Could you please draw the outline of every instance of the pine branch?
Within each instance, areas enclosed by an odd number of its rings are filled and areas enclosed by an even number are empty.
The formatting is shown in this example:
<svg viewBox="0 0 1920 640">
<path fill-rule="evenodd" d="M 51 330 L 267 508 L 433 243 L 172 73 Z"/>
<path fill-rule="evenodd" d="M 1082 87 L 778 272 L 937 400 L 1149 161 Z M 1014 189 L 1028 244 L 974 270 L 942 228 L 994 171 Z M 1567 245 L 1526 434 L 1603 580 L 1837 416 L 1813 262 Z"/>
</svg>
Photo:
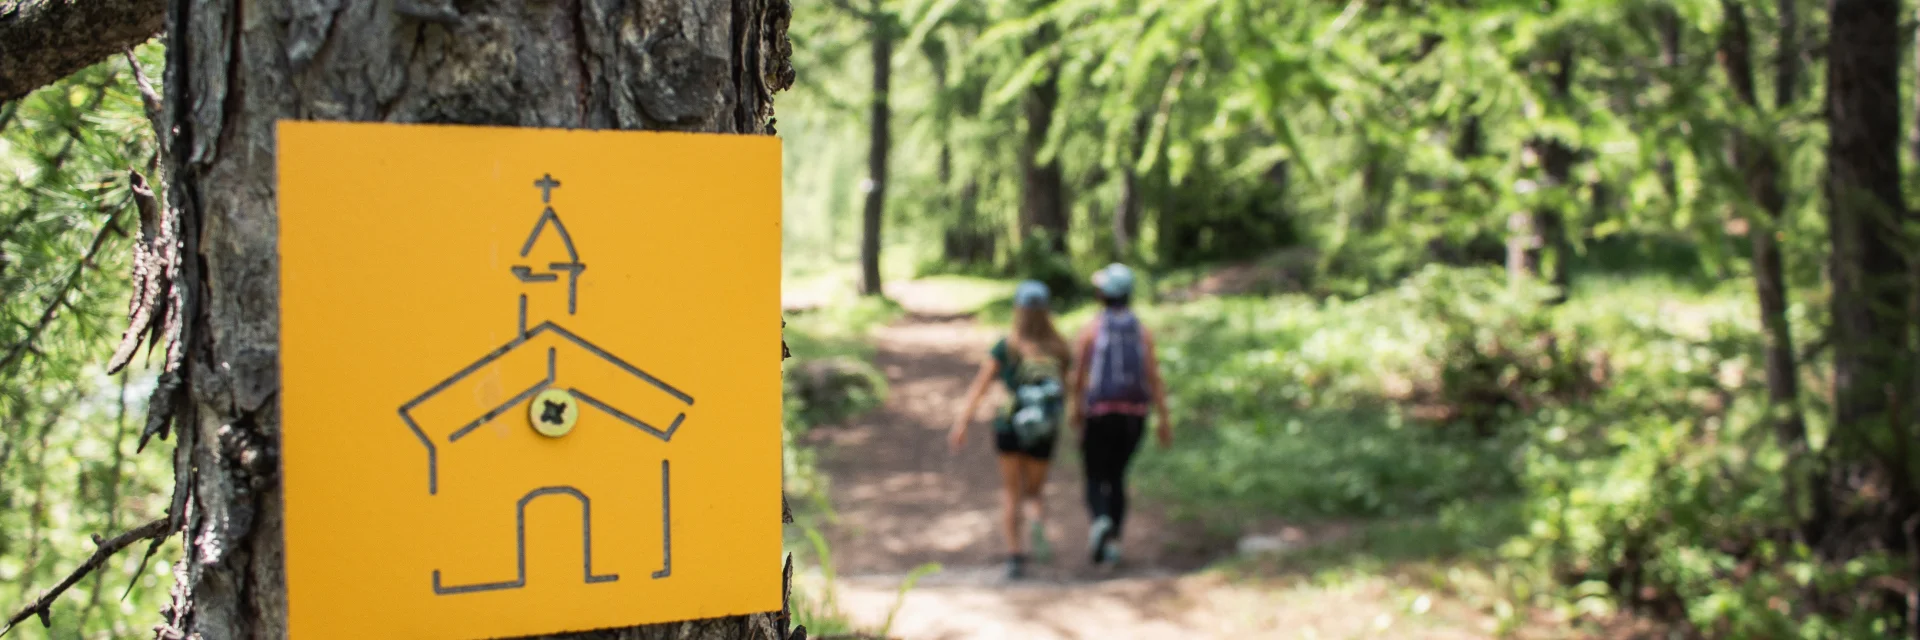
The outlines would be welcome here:
<svg viewBox="0 0 1920 640">
<path fill-rule="evenodd" d="M 41 171 L 41 176 L 57 176 L 71 156 L 77 142 L 83 135 L 78 121 L 67 124 L 64 130 L 67 135 L 60 148 L 47 162 L 47 168 Z M 37 191 L 31 197 L 28 202 L 4 227 L 0 227 L 0 242 L 4 242 L 12 237 L 38 209 L 41 197 Z M 93 87 L 92 95 L 80 109 L 80 113 L 91 113 L 100 107 L 108 93 L 107 89 L 116 79 L 115 74 L 110 74 L 101 84 Z M 9 114 L 16 113 L 19 107 L 17 102 L 8 103 Z M 47 182 L 44 177 L 40 181 L 41 186 Z"/>
<path fill-rule="evenodd" d="M 63 283 L 48 300 L 44 310 L 37 322 L 30 327 L 27 335 L 8 349 L 4 356 L 0 356 L 0 373 L 8 372 L 26 355 L 40 336 L 51 324 L 61 307 L 66 306 L 68 296 L 77 286 L 82 276 L 104 246 L 108 237 L 119 232 L 117 222 L 119 210 L 108 217 L 94 237 L 88 249 L 71 271 Z M 119 209 L 124 210 L 124 203 Z"/>
<path fill-rule="evenodd" d="M 103 565 L 107 559 L 126 547 L 138 541 L 164 539 L 169 531 L 169 518 L 161 517 L 106 541 L 95 535 L 96 550 L 86 561 L 58 584 L 12 615 L 0 629 L 0 636 L 4 636 L 20 623 L 31 617 L 37 617 L 43 626 L 50 627 L 50 607 L 65 591 Z"/>
</svg>

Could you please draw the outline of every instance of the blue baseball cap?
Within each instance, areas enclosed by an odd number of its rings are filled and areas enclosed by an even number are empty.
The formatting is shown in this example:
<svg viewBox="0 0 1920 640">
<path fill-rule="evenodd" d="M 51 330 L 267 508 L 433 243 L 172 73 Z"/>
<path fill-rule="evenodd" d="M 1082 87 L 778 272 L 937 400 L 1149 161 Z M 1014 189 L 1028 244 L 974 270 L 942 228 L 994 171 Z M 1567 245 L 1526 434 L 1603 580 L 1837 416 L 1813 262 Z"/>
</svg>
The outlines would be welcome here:
<svg viewBox="0 0 1920 640">
<path fill-rule="evenodd" d="M 1016 307 L 1041 307 L 1046 306 L 1050 294 L 1048 288 L 1043 283 L 1033 280 L 1028 280 L 1020 283 L 1015 290 L 1014 303 Z"/>
<path fill-rule="evenodd" d="M 1114 263 L 1094 273 L 1092 282 L 1106 297 L 1115 298 L 1131 295 L 1133 289 L 1134 281 L 1134 275 L 1131 269 L 1119 263 Z"/>
</svg>

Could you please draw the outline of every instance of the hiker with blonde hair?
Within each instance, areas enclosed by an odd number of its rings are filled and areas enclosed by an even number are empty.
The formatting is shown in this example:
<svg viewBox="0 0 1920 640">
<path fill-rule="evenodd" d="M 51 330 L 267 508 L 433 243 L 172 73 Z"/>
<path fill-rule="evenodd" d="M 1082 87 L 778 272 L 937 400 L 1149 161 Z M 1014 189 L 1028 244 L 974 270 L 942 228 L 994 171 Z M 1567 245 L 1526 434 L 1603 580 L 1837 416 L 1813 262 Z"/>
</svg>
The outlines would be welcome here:
<svg viewBox="0 0 1920 640">
<path fill-rule="evenodd" d="M 1071 354 L 1065 340 L 1056 329 L 1049 306 L 1049 291 L 1044 284 L 1030 280 L 1017 285 L 1012 332 L 992 346 L 967 394 L 964 407 L 949 433 L 949 444 L 958 452 L 982 397 L 997 378 L 1011 398 L 994 420 L 994 446 L 998 452 L 1003 494 L 1002 530 L 1008 547 L 1007 576 L 1012 579 L 1023 577 L 1028 556 L 1021 540 L 1022 510 L 1029 521 L 1033 556 L 1043 561 L 1051 554 L 1044 523 L 1043 488 L 1065 411 L 1066 397 L 1064 381 Z"/>
</svg>

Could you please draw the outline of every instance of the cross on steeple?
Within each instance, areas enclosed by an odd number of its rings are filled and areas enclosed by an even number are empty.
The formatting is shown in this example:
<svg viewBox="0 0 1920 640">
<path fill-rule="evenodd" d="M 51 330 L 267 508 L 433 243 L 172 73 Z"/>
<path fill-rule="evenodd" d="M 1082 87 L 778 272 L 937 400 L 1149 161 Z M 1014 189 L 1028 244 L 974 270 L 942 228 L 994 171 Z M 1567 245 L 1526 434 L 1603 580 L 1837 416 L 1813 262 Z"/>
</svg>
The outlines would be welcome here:
<svg viewBox="0 0 1920 640">
<path fill-rule="evenodd" d="M 550 202 L 550 196 L 552 190 L 561 186 L 561 183 L 551 178 L 550 174 L 545 174 L 542 178 L 533 184 L 542 191 L 542 200 L 544 204 Z"/>
</svg>

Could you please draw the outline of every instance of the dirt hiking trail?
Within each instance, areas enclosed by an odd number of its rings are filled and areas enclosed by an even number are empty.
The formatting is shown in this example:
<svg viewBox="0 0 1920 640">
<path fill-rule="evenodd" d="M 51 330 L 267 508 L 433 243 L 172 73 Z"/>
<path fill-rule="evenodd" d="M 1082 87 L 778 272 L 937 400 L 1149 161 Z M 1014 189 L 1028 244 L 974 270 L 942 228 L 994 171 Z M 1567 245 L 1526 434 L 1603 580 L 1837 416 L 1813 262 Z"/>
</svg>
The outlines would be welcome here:
<svg viewBox="0 0 1920 640">
<path fill-rule="evenodd" d="M 1069 434 L 1060 440 L 1045 492 L 1052 560 L 1029 562 L 1028 578 L 1009 582 L 1004 576 L 1005 547 L 998 530 L 1000 488 L 990 425 L 984 419 L 1003 396 L 989 393 L 961 452 L 950 452 L 945 437 L 989 344 L 1001 333 L 937 304 L 894 294 L 911 311 L 906 318 L 876 332 L 876 364 L 890 383 L 886 404 L 870 414 L 808 433 L 827 483 L 834 518 L 821 524 L 837 577 L 832 590 L 838 606 L 862 629 L 880 630 L 893 610 L 890 638 L 937 640 L 970 638 L 1047 639 L 1212 638 L 1487 638 L 1491 626 L 1485 615 L 1453 602 L 1437 602 L 1423 615 L 1410 618 L 1392 583 L 1336 587 L 1240 585 L 1197 570 L 1232 551 L 1233 543 L 1169 521 L 1159 506 L 1139 496 L 1138 484 L 1151 480 L 1133 474 L 1123 565 L 1113 569 L 1093 568 L 1087 554 L 1088 523 L 1076 440 Z M 902 600 L 898 589 L 911 571 L 925 563 L 940 563 L 942 571 L 922 577 Z M 823 577 L 817 572 L 805 578 L 821 589 Z"/>
</svg>

